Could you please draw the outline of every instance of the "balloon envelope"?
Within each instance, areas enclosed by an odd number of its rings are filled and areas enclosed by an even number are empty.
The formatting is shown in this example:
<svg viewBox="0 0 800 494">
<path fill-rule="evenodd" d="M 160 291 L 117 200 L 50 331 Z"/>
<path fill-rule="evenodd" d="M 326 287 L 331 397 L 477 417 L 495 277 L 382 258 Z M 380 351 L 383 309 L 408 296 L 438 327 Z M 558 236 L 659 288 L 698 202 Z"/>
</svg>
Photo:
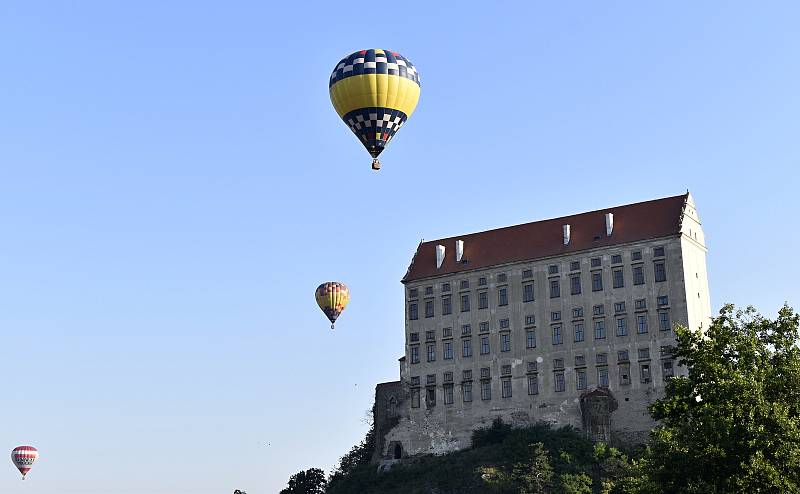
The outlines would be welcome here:
<svg viewBox="0 0 800 494">
<path fill-rule="evenodd" d="M 362 143 L 373 158 L 377 158 L 394 135 L 412 114 L 418 102 L 420 93 L 420 81 L 418 72 L 412 63 L 397 52 L 379 49 L 371 49 L 355 52 L 341 60 L 334 69 L 329 82 L 329 90 L 331 101 L 338 114 Z"/>
<path fill-rule="evenodd" d="M 331 323 L 331 329 L 333 329 L 336 320 L 349 303 L 350 296 L 348 287 L 344 283 L 336 282 L 326 282 L 319 285 L 315 292 L 315 297 L 318 305 L 329 319 Z"/>
<path fill-rule="evenodd" d="M 38 457 L 38 450 L 31 446 L 18 446 L 12 450 L 11 457 L 14 464 L 22 474 L 23 480 Z"/>
</svg>

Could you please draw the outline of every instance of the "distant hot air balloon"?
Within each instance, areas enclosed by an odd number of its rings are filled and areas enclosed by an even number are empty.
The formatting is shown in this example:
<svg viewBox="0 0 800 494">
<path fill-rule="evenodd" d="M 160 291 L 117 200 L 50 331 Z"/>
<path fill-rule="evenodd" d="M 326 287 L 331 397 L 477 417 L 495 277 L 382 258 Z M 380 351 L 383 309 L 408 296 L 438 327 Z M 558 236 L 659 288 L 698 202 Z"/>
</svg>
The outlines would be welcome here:
<svg viewBox="0 0 800 494">
<path fill-rule="evenodd" d="M 373 158 L 372 169 L 379 170 L 381 165 L 377 158 L 394 135 L 412 114 L 418 102 L 420 93 L 420 82 L 419 75 L 412 63 L 397 52 L 379 49 L 371 49 L 356 52 L 342 59 L 335 67 L 329 81 L 329 91 L 331 100 L 338 114 L 359 139 Z"/>
<path fill-rule="evenodd" d="M 31 446 L 18 446 L 12 450 L 11 457 L 14 464 L 22 474 L 22 479 L 24 480 L 26 475 L 30 470 L 33 464 L 38 457 L 38 450 Z"/>
<path fill-rule="evenodd" d="M 324 282 L 316 289 L 315 296 L 317 303 L 322 310 L 331 322 L 331 329 L 334 329 L 334 323 L 338 317 L 348 304 L 350 299 L 348 287 L 344 283 L 336 282 Z"/>
</svg>

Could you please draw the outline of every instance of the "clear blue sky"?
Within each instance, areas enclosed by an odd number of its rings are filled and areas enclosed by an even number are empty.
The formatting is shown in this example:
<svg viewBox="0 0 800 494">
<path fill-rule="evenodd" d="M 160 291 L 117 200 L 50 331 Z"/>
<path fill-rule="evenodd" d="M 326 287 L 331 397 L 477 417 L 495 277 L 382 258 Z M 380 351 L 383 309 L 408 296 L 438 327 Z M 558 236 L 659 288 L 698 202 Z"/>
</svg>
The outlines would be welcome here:
<svg viewBox="0 0 800 494">
<path fill-rule="evenodd" d="M 40 447 L 41 459 L 23 485 L 9 462 L 0 471 L 0 492 L 96 494 L 100 493 L 209 494 L 244 489 L 250 494 L 277 492 L 291 473 L 313 466 L 329 469 L 364 434 L 375 383 L 396 379 L 403 348 L 403 276 L 418 241 L 693 191 L 707 233 L 712 304 L 753 304 L 770 315 L 785 301 L 800 307 L 799 221 L 800 7 L 796 2 L 610 2 L 445 4 L 409 1 L 377 7 L 337 2 L 112 2 L 16 2 L 0 5 L 0 363 L 5 377 L 0 394 L 0 453 L 24 442 Z M 423 77 L 419 109 L 382 156 L 384 170 L 372 173 L 369 158 L 331 108 L 326 87 L 331 69 L 342 56 L 369 46 L 397 50 L 415 63 Z M 351 286 L 352 302 L 332 335 L 312 296 L 317 284 L 333 278 Z"/>
</svg>

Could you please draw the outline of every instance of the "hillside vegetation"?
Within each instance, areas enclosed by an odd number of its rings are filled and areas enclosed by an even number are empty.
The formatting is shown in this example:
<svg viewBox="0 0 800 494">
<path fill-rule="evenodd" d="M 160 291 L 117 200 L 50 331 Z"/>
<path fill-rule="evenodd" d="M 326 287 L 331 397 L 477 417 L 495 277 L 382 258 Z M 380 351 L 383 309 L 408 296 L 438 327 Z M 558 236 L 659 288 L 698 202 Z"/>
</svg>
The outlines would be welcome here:
<svg viewBox="0 0 800 494">
<path fill-rule="evenodd" d="M 619 451 L 601 444 L 595 446 L 572 428 L 551 429 L 546 423 L 515 430 L 497 419 L 492 426 L 475 432 L 471 448 L 441 456 L 422 456 L 399 464 L 386 473 L 378 474 L 375 463 L 361 465 L 338 477 L 333 476 L 325 494 L 353 494 L 376 493 L 394 494 L 519 493 L 572 493 L 613 492 L 630 467 L 629 457 Z"/>
</svg>

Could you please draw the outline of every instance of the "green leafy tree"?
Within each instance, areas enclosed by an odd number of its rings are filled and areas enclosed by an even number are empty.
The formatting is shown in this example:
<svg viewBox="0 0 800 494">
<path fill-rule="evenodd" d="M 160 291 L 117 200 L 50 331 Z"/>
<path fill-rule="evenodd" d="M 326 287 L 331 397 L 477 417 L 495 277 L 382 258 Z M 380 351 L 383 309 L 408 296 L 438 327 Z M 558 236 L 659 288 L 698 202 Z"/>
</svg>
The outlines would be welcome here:
<svg viewBox="0 0 800 494">
<path fill-rule="evenodd" d="M 564 473 L 559 476 L 558 484 L 559 488 L 557 492 L 561 494 L 592 494 L 592 488 L 593 482 L 591 477 L 585 473 Z"/>
<path fill-rule="evenodd" d="M 752 308 L 738 310 L 727 304 L 704 332 L 676 327 L 677 347 L 673 352 L 680 364 L 688 367 L 688 376 L 673 378 L 667 383 L 665 397 L 651 405 L 651 415 L 663 424 L 653 432 L 652 441 L 645 459 L 633 469 L 639 473 L 628 480 L 630 491 L 653 493 L 665 492 L 704 493 L 800 493 L 800 350 L 798 346 L 798 315 L 788 306 L 783 307 L 774 321 L 764 318 Z"/>
<path fill-rule="evenodd" d="M 327 483 L 323 469 L 312 468 L 307 470 L 299 472 L 291 476 L 288 482 L 288 487 L 280 491 L 280 494 L 324 494 Z"/>
</svg>

